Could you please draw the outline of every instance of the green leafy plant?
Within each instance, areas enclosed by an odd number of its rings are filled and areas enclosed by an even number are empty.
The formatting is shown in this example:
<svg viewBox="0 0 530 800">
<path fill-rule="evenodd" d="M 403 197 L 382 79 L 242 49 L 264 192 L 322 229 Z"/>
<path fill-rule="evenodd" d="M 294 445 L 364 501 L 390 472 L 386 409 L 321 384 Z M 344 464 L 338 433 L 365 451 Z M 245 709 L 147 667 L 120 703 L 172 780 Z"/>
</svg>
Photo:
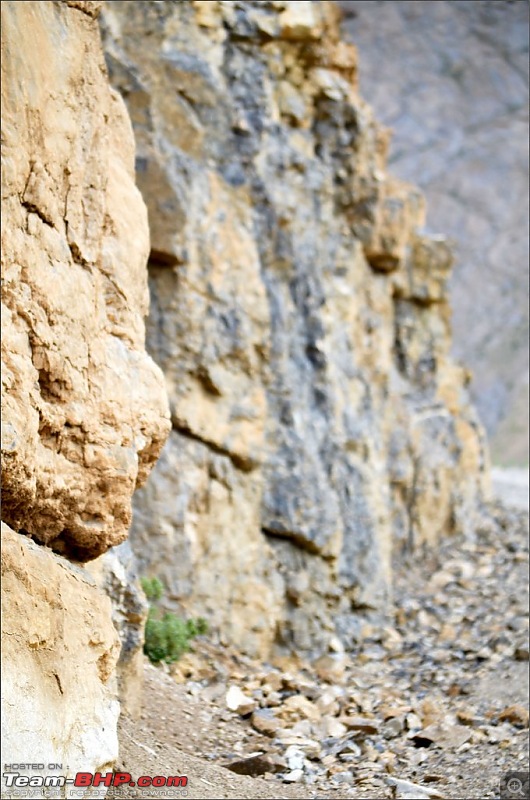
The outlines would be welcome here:
<svg viewBox="0 0 530 800">
<path fill-rule="evenodd" d="M 146 576 L 141 579 L 141 584 L 147 598 L 149 600 L 157 602 L 163 597 L 164 589 L 162 582 L 158 577 L 147 578 Z"/>
<path fill-rule="evenodd" d="M 163 661 L 168 664 L 175 662 L 186 652 L 190 649 L 190 643 L 192 639 L 207 632 L 208 628 L 206 620 L 202 618 L 184 620 L 169 612 L 161 613 L 156 605 L 151 604 L 145 628 L 144 652 L 154 664 Z M 156 603 L 162 599 L 164 591 L 163 584 L 157 577 L 152 578 L 143 578 L 141 584 L 148 599 Z"/>
</svg>

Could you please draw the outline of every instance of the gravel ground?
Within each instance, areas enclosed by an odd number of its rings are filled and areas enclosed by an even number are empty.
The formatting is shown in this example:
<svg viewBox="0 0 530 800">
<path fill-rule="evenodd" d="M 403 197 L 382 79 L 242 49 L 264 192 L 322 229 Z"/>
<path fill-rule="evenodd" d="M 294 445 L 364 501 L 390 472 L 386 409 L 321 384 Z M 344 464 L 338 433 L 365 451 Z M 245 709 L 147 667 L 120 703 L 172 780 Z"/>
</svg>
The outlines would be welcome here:
<svg viewBox="0 0 530 800">
<path fill-rule="evenodd" d="M 165 790 L 166 794 L 130 787 L 110 790 L 108 797 L 277 798 L 460 798 L 464 800 L 527 797 L 526 793 L 501 794 L 500 783 L 508 773 L 528 774 L 528 514 L 496 503 L 473 542 L 446 540 L 437 552 L 403 565 L 395 582 L 395 613 L 386 628 L 365 628 L 364 638 L 355 653 L 336 652 L 312 665 L 285 661 L 261 665 L 203 639 L 171 671 L 145 663 L 145 707 L 138 721 L 123 718 L 121 724 L 121 768 L 133 775 L 187 775 L 188 789 Z"/>
</svg>

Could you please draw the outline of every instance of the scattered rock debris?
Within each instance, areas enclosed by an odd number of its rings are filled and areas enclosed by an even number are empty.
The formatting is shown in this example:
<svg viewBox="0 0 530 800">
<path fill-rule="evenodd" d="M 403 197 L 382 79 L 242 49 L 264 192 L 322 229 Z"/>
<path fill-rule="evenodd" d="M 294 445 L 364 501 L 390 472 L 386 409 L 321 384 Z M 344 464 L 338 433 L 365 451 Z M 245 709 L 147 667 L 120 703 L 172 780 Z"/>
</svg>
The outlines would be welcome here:
<svg viewBox="0 0 530 800">
<path fill-rule="evenodd" d="M 311 665 L 292 659 L 264 665 L 204 640 L 170 670 L 146 665 L 145 709 L 139 722 L 122 720 L 122 758 L 131 774 L 142 768 L 129 760 L 127 738 L 133 731 L 160 754 L 156 775 L 176 767 L 166 761 L 169 747 L 184 775 L 188 768 L 191 797 L 424 798 L 499 798 L 500 778 L 509 771 L 528 771 L 528 663 L 518 655 L 528 644 L 528 515 L 495 505 L 489 525 L 485 523 L 473 542 L 448 540 L 435 552 L 403 566 L 396 575 L 393 624 L 367 630 L 356 653 L 333 653 L 334 681 L 323 679 Z M 189 759 L 215 772 L 210 787 L 194 778 Z M 120 788 L 108 797 L 143 797 Z M 243 782 L 226 790 L 225 774 Z"/>
</svg>

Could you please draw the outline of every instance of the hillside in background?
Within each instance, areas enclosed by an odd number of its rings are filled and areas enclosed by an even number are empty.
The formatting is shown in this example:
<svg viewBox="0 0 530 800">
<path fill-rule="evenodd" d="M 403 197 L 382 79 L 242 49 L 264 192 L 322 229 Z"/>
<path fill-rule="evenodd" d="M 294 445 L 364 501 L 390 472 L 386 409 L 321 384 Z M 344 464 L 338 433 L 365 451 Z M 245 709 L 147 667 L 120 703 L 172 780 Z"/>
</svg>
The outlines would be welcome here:
<svg viewBox="0 0 530 800">
<path fill-rule="evenodd" d="M 369 98 L 379 119 L 394 130 L 388 163 L 393 173 L 420 186 L 427 198 L 427 222 L 455 240 L 457 259 L 451 283 L 454 334 L 453 353 L 473 370 L 472 396 L 489 435 L 494 463 L 509 465 L 528 463 L 528 48 L 529 3 L 524 0 L 505 2 L 487 0 L 456 2 L 346 0 L 340 3 L 345 14 L 344 35 L 359 48 L 360 91 Z"/>
</svg>

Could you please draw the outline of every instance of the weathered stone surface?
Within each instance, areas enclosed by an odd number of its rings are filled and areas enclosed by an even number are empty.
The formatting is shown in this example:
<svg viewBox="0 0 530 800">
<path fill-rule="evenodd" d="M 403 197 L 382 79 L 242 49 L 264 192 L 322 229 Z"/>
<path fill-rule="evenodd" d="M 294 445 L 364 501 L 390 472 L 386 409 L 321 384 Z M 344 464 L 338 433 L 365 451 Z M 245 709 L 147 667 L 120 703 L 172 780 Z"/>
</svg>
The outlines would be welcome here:
<svg viewBox="0 0 530 800">
<path fill-rule="evenodd" d="M 101 10 L 103 4 L 103 0 L 66 0 L 66 5 L 79 10 L 91 17 L 97 18 Z"/>
<path fill-rule="evenodd" d="M 383 123 L 393 129 L 389 160 L 393 171 L 402 179 L 419 184 L 427 199 L 429 226 L 444 232 L 455 241 L 456 265 L 450 284 L 454 326 L 454 354 L 473 370 L 472 398 L 491 438 L 494 461 L 506 465 L 528 465 L 528 293 L 529 189 L 528 185 L 529 3 L 488 0 L 465 2 L 418 0 L 339 0 L 345 14 L 343 33 L 359 50 L 360 87 Z"/>
<path fill-rule="evenodd" d="M 128 541 L 125 542 L 87 564 L 86 568 L 95 580 L 99 588 L 103 589 L 112 602 L 112 620 L 118 632 L 121 646 L 117 667 L 118 692 L 122 711 L 133 717 L 137 717 L 141 711 L 143 680 L 143 656 L 144 630 L 148 612 L 148 604 L 137 575 L 137 562 Z"/>
<path fill-rule="evenodd" d="M 500 775 L 509 763 L 527 763 L 529 664 L 517 661 L 516 644 L 528 639 L 528 515 L 495 505 L 486 527 L 478 528 L 475 542 L 448 536 L 426 560 L 411 557 L 395 574 L 394 612 L 386 625 L 365 625 L 364 640 L 340 661 L 325 656 L 313 664 L 286 655 L 264 665 L 206 637 L 195 641 L 192 652 L 169 674 L 146 664 L 146 703 L 142 720 L 133 725 L 123 720 L 121 763 L 143 765 L 137 774 L 172 774 L 174 765 L 200 755 L 196 772 L 188 772 L 189 786 L 199 785 L 192 797 L 215 797 L 215 792 L 247 798 L 253 793 L 222 782 L 222 774 L 204 771 L 216 763 L 244 774 L 270 773 L 266 784 L 255 781 L 257 797 L 286 797 L 284 777 L 297 769 L 302 773 L 300 796 L 390 800 L 395 795 L 386 782 L 387 776 L 437 790 L 446 798 L 482 798 L 494 793 L 491 788 L 492 763 Z M 249 706 L 248 697 L 259 708 L 242 722 L 241 709 Z M 115 799 L 135 794 L 122 787 L 108 792 Z M 213 785 L 209 795 L 201 785 L 202 774 Z M 407 796 L 418 798 L 422 792 L 417 788 Z M 200 720 L 201 736 L 193 736 Z M 141 753 L 149 754 L 149 762 L 141 761 Z"/>
<path fill-rule="evenodd" d="M 445 241 L 422 234 L 423 200 L 417 189 L 392 179 L 386 173 L 387 136 L 357 93 L 355 49 L 339 40 L 337 8 L 329 3 L 189 3 L 109 2 L 101 17 L 110 78 L 126 99 L 137 139 L 137 180 L 148 205 L 152 237 L 148 347 L 165 372 L 170 394 L 173 434 L 152 479 L 139 491 L 131 539 L 143 571 L 163 578 L 171 606 L 206 617 L 219 636 L 252 654 L 263 655 L 276 648 L 319 654 L 338 639 L 350 645 L 361 635 L 360 615 L 382 612 L 390 594 L 392 554 L 427 543 L 435 544 L 442 535 L 471 526 L 487 488 L 487 453 L 481 427 L 468 403 L 466 373 L 451 362 L 449 314 L 446 286 L 452 257 Z"/>
<path fill-rule="evenodd" d="M 108 86 L 95 16 L 100 3 L 2 3 L 2 263 L 3 275 L 2 298 L 2 517 L 11 527 L 76 560 L 89 560 L 125 539 L 131 519 L 131 494 L 149 472 L 168 433 L 167 402 L 162 375 L 144 350 L 144 316 L 149 306 L 145 267 L 149 244 L 145 206 L 134 184 L 134 141 L 123 99 Z"/>
<path fill-rule="evenodd" d="M 237 468 L 229 457 L 214 452 L 203 443 L 172 432 L 161 456 L 157 480 L 149 482 L 143 490 L 135 521 L 135 543 L 141 572 L 157 574 L 164 584 L 170 601 L 180 600 L 190 616 L 199 610 L 213 630 L 219 630 L 223 640 L 256 654 L 270 650 L 274 640 L 276 623 L 281 614 L 280 599 L 283 595 L 284 579 L 278 572 L 272 549 L 260 529 L 260 509 L 261 485 L 254 476 Z"/>
<path fill-rule="evenodd" d="M 20 775 L 57 774 L 73 778 L 77 772 L 105 772 L 111 769 L 118 755 L 117 722 L 119 710 L 114 672 L 120 649 L 117 634 L 111 621 L 111 602 L 85 571 L 17 533 L 2 522 L 2 765 L 9 764 L 45 764 L 44 772 L 37 769 L 17 769 Z M 7 788 L 3 779 L 2 797 L 18 797 L 21 789 Z M 72 792 L 64 786 L 55 796 L 70 797 Z M 48 764 L 62 764 L 62 769 L 48 770 Z M 90 790 L 85 790 L 87 798 L 91 796 Z"/>
</svg>

